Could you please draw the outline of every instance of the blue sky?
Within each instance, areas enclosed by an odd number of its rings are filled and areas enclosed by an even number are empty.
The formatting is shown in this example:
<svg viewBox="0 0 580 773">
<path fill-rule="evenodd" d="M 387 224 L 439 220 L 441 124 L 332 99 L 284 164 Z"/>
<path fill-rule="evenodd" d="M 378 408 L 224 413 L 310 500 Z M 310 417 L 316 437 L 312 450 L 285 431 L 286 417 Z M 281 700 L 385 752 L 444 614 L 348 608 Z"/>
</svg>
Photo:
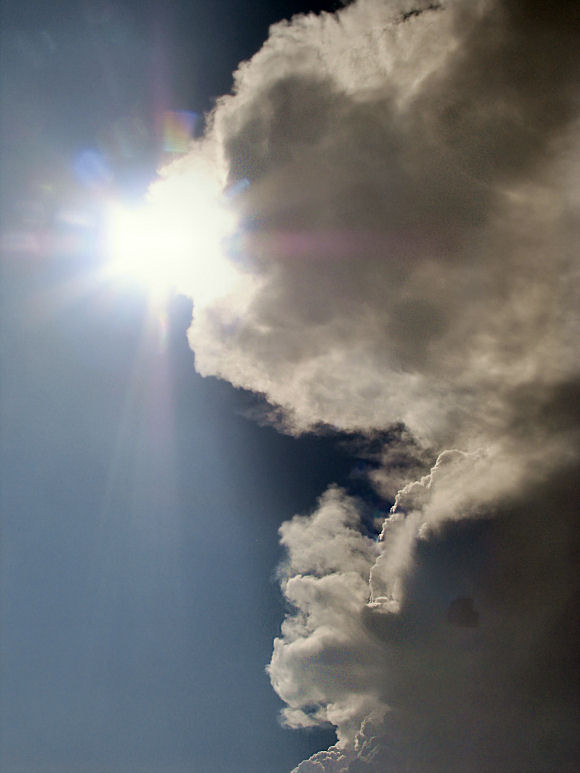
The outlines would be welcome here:
<svg viewBox="0 0 580 773">
<path fill-rule="evenodd" d="M 147 297 L 138 286 L 100 287 L 92 284 L 91 272 L 102 259 L 96 246 L 87 240 L 70 251 L 56 247 L 3 259 L 2 326 L 2 769 L 6 771 L 164 770 L 265 771 L 289 768 L 334 738 L 333 732 L 298 734 L 281 729 L 276 715 L 281 705 L 264 671 L 283 612 L 273 575 L 278 558 L 277 526 L 323 490 L 335 465 L 346 474 L 346 461 L 323 440 L 294 441 L 243 417 L 243 400 L 226 383 L 201 379 L 195 372 L 185 338 L 192 305 L 183 299 L 173 305 L 165 350 L 159 351 L 157 330 L 148 329 Z M 122 125 L 132 109 L 151 124 L 151 84 L 142 67 L 152 67 L 151 38 L 157 24 L 165 31 L 161 49 L 168 67 L 162 75 L 167 109 L 207 110 L 212 96 L 228 89 L 237 60 L 250 55 L 271 22 L 295 9 L 291 5 L 254 10 L 248 19 L 236 3 L 210 8 L 178 4 L 98 4 L 50 4 L 42 6 L 3 5 L 4 119 L 8 131 L 3 160 L 8 176 L 3 178 L 4 232 L 51 229 L 64 192 L 80 209 L 94 207 L 95 193 L 74 175 L 74 164 L 83 150 L 96 150 L 113 125 Z M 139 157 L 111 161 L 114 186 L 129 191 L 155 175 L 154 141 Z M 110 22 L 90 23 L 103 12 Z"/>
</svg>

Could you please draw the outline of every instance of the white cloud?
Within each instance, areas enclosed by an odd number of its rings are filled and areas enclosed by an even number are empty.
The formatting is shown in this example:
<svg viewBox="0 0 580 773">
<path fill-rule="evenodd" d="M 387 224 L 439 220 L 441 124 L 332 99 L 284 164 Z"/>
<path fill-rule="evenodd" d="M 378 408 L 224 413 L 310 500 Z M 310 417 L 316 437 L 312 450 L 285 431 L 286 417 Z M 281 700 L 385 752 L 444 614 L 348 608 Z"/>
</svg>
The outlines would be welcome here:
<svg viewBox="0 0 580 773">
<path fill-rule="evenodd" d="M 249 225 L 239 251 L 255 286 L 242 288 L 239 297 L 197 311 L 189 334 L 198 369 L 259 392 L 284 409 L 289 425 L 298 431 L 326 422 L 338 428 L 367 430 L 402 421 L 420 438 L 445 444 L 460 427 L 503 422 L 504 392 L 538 379 L 550 385 L 571 362 L 570 339 L 561 335 L 571 308 L 560 308 L 561 285 L 545 276 L 560 277 L 569 271 L 569 255 L 551 248 L 556 234 L 566 233 L 568 191 L 562 190 L 560 173 L 546 163 L 559 122 L 552 118 L 545 136 L 536 104 L 526 117 L 512 97 L 509 76 L 492 95 L 478 58 L 469 70 L 470 49 L 481 25 L 486 38 L 490 3 L 453 3 L 444 11 L 430 11 L 400 24 L 396 5 L 369 2 L 352 5 L 336 16 L 306 17 L 274 27 L 266 46 L 237 73 L 235 95 L 222 99 L 213 115 L 212 146 L 227 168 L 230 181 L 250 180 L 235 202 Z M 476 51 L 478 57 L 506 55 L 498 44 L 488 42 L 490 52 Z M 557 96 L 542 99 L 546 111 L 559 108 Z"/>
<path fill-rule="evenodd" d="M 379 666 L 377 659 L 380 649 L 365 629 L 362 620 L 362 612 L 368 599 L 369 571 L 380 552 L 376 541 L 361 534 L 357 502 L 336 488 L 331 488 L 322 496 L 312 516 L 296 516 L 280 528 L 282 544 L 286 547 L 288 559 L 281 570 L 281 583 L 284 595 L 293 610 L 285 619 L 280 637 L 276 639 L 269 671 L 273 686 L 289 707 L 283 711 L 286 722 L 293 727 L 305 727 L 327 722 L 337 726 L 340 744 L 351 743 L 365 716 L 383 705 L 372 686 Z"/>
<path fill-rule="evenodd" d="M 451 0 L 441 5 L 359 0 L 336 14 L 300 17 L 273 27 L 264 48 L 238 69 L 235 92 L 217 103 L 204 144 L 193 152 L 209 154 L 232 186 L 244 181 L 233 202 L 244 226 L 231 254 L 244 281 L 224 298 L 196 306 L 189 337 L 198 370 L 263 394 L 282 416 L 287 429 L 299 433 L 325 423 L 337 429 L 372 433 L 402 422 L 407 430 L 399 447 L 386 447 L 372 481 L 385 496 L 400 490 L 380 543 L 361 535 L 357 502 L 330 488 L 311 517 L 296 517 L 280 529 L 288 559 L 282 574 L 282 590 L 291 606 L 268 669 L 275 689 L 287 704 L 285 719 L 294 728 L 329 722 L 336 726 L 340 745 L 301 764 L 299 771 L 458 770 L 524 770 L 535 754 L 549 770 L 552 726 L 559 723 L 564 746 L 551 756 L 565 766 L 569 749 L 560 673 L 547 654 L 567 638 L 560 633 L 574 592 L 569 555 L 571 508 L 564 501 L 540 506 L 571 490 L 567 471 L 575 458 L 574 408 L 578 382 L 577 181 L 577 107 L 578 65 L 571 2 L 548 4 L 510 0 Z M 450 636 L 443 612 L 436 618 L 421 574 L 455 523 L 501 513 L 492 531 L 498 566 L 471 582 L 478 587 L 487 627 Z M 513 743 L 529 726 L 536 736 L 533 744 Z M 542 668 L 559 686 L 551 691 L 543 683 Z M 435 465 L 421 478 L 430 452 Z M 550 566 L 546 544 L 552 545 L 555 567 Z M 534 719 L 533 702 L 547 708 Z"/>
</svg>

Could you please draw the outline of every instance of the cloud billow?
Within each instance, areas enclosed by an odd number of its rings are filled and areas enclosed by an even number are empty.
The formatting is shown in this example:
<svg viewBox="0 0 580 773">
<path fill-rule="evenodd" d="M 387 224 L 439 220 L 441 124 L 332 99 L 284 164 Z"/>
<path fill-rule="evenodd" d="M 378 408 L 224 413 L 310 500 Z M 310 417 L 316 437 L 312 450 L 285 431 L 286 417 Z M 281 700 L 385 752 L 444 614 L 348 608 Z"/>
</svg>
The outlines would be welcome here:
<svg viewBox="0 0 580 773">
<path fill-rule="evenodd" d="M 330 722 L 337 728 L 339 745 L 300 764 L 296 771 L 572 770 L 573 736 L 564 673 L 570 667 L 568 618 L 576 589 L 571 501 L 577 439 L 574 411 L 578 394 L 576 284 L 578 89 L 576 4 L 485 0 L 419 4 L 360 0 L 334 14 L 301 16 L 273 27 L 263 48 L 237 71 L 234 92 L 217 103 L 205 139 L 191 152 L 210 155 L 231 188 L 243 227 L 234 256 L 245 281 L 223 298 L 195 306 L 189 338 L 198 371 L 265 395 L 287 431 L 301 433 L 325 424 L 339 430 L 371 434 L 402 422 L 422 475 L 405 482 L 391 464 L 394 449 L 386 447 L 371 480 L 383 496 L 399 490 L 378 542 L 362 534 L 358 524 L 362 504 L 332 487 L 310 517 L 297 516 L 280 530 L 288 560 L 281 572 L 283 593 L 291 606 L 268 669 L 274 686 L 287 705 L 284 717 L 295 728 Z M 466 569 L 464 580 L 476 593 L 480 625 L 450 629 L 446 603 L 435 617 L 421 574 L 437 544 L 452 543 L 460 524 L 500 515 L 493 522 L 485 553 L 493 566 Z M 187 184 L 187 158 L 179 170 Z M 560 667 L 549 651 L 561 653 Z"/>
</svg>

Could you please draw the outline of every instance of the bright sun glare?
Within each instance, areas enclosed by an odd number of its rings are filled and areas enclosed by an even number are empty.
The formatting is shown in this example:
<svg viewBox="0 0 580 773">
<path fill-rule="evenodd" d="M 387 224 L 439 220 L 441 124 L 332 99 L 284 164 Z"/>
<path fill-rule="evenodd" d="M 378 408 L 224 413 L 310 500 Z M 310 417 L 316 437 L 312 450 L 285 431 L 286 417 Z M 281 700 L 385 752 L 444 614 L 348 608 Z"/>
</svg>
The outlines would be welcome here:
<svg viewBox="0 0 580 773">
<path fill-rule="evenodd" d="M 150 188 L 146 201 L 136 208 L 120 202 L 111 203 L 109 211 L 107 233 L 109 268 L 112 275 L 137 281 L 146 287 L 151 299 L 156 302 L 163 302 L 171 292 L 185 294 L 202 303 L 227 292 L 234 278 L 234 267 L 225 255 L 224 241 L 235 232 L 236 220 L 234 213 L 225 201 L 219 184 L 215 177 L 198 169 L 183 169 L 158 181 Z"/>
</svg>

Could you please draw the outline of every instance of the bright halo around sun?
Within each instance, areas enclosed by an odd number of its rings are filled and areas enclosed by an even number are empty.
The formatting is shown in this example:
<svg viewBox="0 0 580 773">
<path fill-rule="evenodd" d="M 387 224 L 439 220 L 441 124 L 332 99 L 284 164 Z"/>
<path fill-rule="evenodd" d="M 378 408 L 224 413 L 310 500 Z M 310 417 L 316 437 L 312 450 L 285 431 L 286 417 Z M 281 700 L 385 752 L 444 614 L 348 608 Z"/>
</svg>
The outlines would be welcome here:
<svg viewBox="0 0 580 773">
<path fill-rule="evenodd" d="M 219 296 L 227 294 L 236 278 L 236 266 L 226 257 L 226 241 L 233 236 L 237 226 L 237 218 L 223 195 L 221 184 L 210 168 L 197 164 L 187 164 L 185 159 L 171 166 L 165 176 L 151 186 L 146 199 L 140 206 L 134 206 L 121 202 L 112 202 L 109 207 L 107 229 L 107 249 L 109 260 L 109 273 L 120 278 L 134 280 L 145 287 L 153 303 L 163 303 L 172 292 L 191 296 L 196 303 L 205 303 Z"/>
</svg>

